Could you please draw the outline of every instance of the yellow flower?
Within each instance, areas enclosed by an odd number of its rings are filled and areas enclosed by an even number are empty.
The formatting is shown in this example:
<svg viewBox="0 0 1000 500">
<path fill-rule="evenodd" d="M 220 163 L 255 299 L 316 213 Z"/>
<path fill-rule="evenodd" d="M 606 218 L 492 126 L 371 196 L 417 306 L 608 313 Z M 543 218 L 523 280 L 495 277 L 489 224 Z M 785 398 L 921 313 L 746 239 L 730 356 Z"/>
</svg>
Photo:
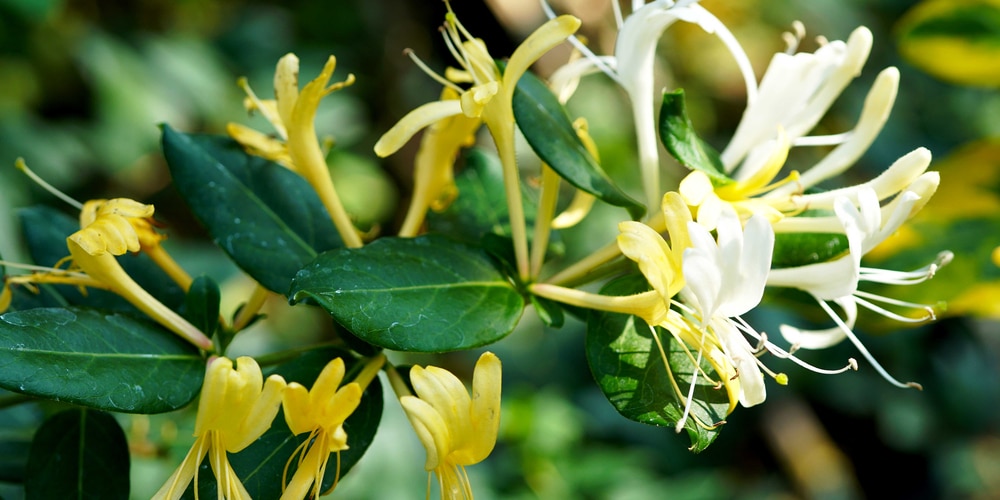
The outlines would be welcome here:
<svg viewBox="0 0 1000 500">
<path fill-rule="evenodd" d="M 457 114 L 431 124 L 424 135 L 414 161 L 414 186 L 412 200 L 403 224 L 399 232 L 400 236 L 413 236 L 417 234 L 423 222 L 428 207 L 437 211 L 444 210 L 458 194 L 454 179 L 453 169 L 455 160 L 461 148 L 470 146 L 474 143 L 476 130 L 480 127 L 482 122 L 480 118 Z M 460 95 L 453 89 L 446 86 L 442 91 L 441 101 L 458 100 Z"/>
<path fill-rule="evenodd" d="M 636 263 L 654 290 L 626 296 L 606 296 L 544 283 L 531 284 L 529 289 L 534 294 L 564 303 L 586 308 L 637 315 L 651 325 L 657 325 L 666 320 L 672 298 L 686 285 L 681 266 L 684 250 L 690 246 L 687 225 L 691 220 L 690 210 L 677 192 L 668 192 L 662 199 L 661 212 L 651 224 L 656 225 L 665 224 L 670 243 L 666 242 L 657 229 L 640 222 L 626 221 L 619 224 L 620 233 L 617 240 L 618 250 Z"/>
<path fill-rule="evenodd" d="M 231 136 L 246 147 L 250 152 L 275 161 L 295 170 L 307 180 L 322 200 L 347 247 L 354 248 L 362 246 L 361 238 L 346 212 L 334 187 L 324 155 L 316 134 L 314 121 L 321 98 L 354 83 L 354 76 L 350 74 L 344 81 L 328 85 L 336 66 L 336 58 L 330 55 L 319 76 L 300 89 L 298 85 L 299 59 L 290 52 L 279 60 L 274 77 L 275 100 L 260 100 L 243 79 L 239 82 L 249 96 L 246 101 L 247 109 L 260 111 L 271 124 L 284 142 L 277 140 L 238 124 L 229 124 L 227 129 Z"/>
<path fill-rule="evenodd" d="M 282 377 L 273 374 L 264 381 L 259 365 L 252 357 L 238 357 L 235 370 L 232 361 L 224 357 L 209 360 L 199 403 L 194 432 L 195 442 L 179 467 L 155 495 L 154 499 L 179 499 L 192 481 L 196 481 L 194 491 L 197 499 L 197 470 L 207 454 L 218 485 L 218 499 L 250 499 L 249 495 L 228 461 L 227 453 L 237 453 L 259 438 L 270 426 L 277 413 L 286 384 Z"/>
<path fill-rule="evenodd" d="M 425 368 L 413 366 L 409 377 L 417 396 L 405 395 L 399 398 L 415 431 L 425 447 L 427 455 L 425 469 L 436 474 L 443 499 L 473 498 L 465 467 L 483 461 L 492 451 L 496 443 L 500 414 L 501 384 L 501 362 L 493 353 L 485 352 L 475 366 L 471 398 L 462 381 L 446 370 L 432 366 Z"/>
<path fill-rule="evenodd" d="M 517 82 L 527 69 L 546 52 L 562 42 L 579 28 L 580 20 L 572 16 L 561 16 L 547 22 L 530 35 L 513 53 L 502 74 L 482 40 L 472 36 L 459 21 L 446 1 L 447 11 L 445 27 L 445 39 L 462 68 L 448 73 L 449 79 L 430 73 L 433 78 L 460 95 L 458 99 L 446 99 L 422 105 L 405 116 L 379 139 L 373 150 L 378 156 L 385 157 L 395 152 L 421 129 L 459 114 L 472 118 L 481 118 L 489 130 L 497 147 L 504 173 L 504 180 L 518 269 L 522 278 L 528 278 L 527 238 L 515 152 L 514 119 L 512 101 Z M 472 87 L 466 89 L 460 88 L 455 82 L 470 82 Z"/>
<path fill-rule="evenodd" d="M 291 432 L 296 435 L 309 432 L 309 437 L 290 459 L 289 465 L 297 453 L 300 457 L 297 470 L 283 492 L 281 499 L 319 498 L 328 460 L 331 453 L 338 452 L 338 466 L 337 475 L 339 479 L 339 452 L 348 448 L 347 441 L 348 436 L 343 428 L 344 421 L 353 413 L 360 403 L 363 387 L 356 381 L 341 386 L 345 372 L 345 365 L 340 357 L 329 362 L 313 384 L 310 390 L 295 382 L 289 383 L 283 397 L 284 416 Z"/>
<path fill-rule="evenodd" d="M 160 236 L 156 235 L 148 221 L 154 210 L 153 205 L 145 205 L 129 199 L 114 199 L 110 200 L 93 200 L 83 205 L 80 218 L 83 227 L 68 237 L 66 241 L 72 263 L 69 269 L 49 268 L 32 268 L 45 272 L 5 278 L 4 293 L 0 297 L 0 312 L 9 305 L 9 285 L 14 284 L 32 285 L 41 283 L 64 284 L 109 290 L 119 295 L 151 318 L 201 349 L 211 350 L 213 346 L 210 339 L 178 314 L 157 300 L 130 277 L 117 261 L 116 256 L 142 250 L 142 242 L 158 245 Z"/>
</svg>

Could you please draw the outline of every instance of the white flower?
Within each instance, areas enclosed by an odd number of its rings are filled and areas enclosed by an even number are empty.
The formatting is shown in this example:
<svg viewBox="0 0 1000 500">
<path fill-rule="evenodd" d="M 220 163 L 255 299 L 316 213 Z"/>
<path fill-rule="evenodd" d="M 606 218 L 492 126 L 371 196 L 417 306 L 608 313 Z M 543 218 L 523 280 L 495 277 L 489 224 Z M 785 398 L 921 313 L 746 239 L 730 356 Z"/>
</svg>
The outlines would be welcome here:
<svg viewBox="0 0 1000 500">
<path fill-rule="evenodd" d="M 771 286 L 794 287 L 810 293 L 838 326 L 829 329 L 807 330 L 782 324 L 781 333 L 795 348 L 818 349 L 831 346 L 848 338 L 885 379 L 900 387 L 920 387 L 914 383 L 901 383 L 887 373 L 852 332 L 859 305 L 890 318 L 907 322 L 919 322 L 935 318 L 933 309 L 924 305 L 905 302 L 858 290 L 862 281 L 890 284 L 916 284 L 930 279 L 939 268 L 951 260 L 952 252 L 942 252 L 936 261 L 918 270 L 905 272 L 862 267 L 861 260 L 864 255 L 891 235 L 929 199 L 937 185 L 938 178 L 935 172 L 925 174 L 884 207 L 879 206 L 878 194 L 868 185 L 856 189 L 856 200 L 843 196 L 836 198 L 833 205 L 836 216 L 848 241 L 849 254 L 831 261 L 789 268 L 771 270 L 766 283 Z M 916 318 L 909 318 L 885 309 L 876 303 L 923 310 L 927 312 Z M 827 302 L 834 302 L 843 310 L 845 318 L 841 318 Z"/>
<path fill-rule="evenodd" d="M 739 218 L 733 210 L 726 210 L 719 219 L 716 241 L 705 227 L 693 222 L 688 227 L 692 246 L 684 251 L 683 270 L 686 286 L 681 292 L 681 296 L 694 312 L 702 330 L 717 337 L 723 351 L 737 371 L 740 384 L 739 400 L 743 406 L 752 406 L 763 401 L 766 397 L 763 379 L 754 350 L 740 331 L 749 328 L 740 316 L 756 306 L 761 300 L 770 264 L 774 241 L 774 234 L 766 218 L 759 216 L 751 217 L 745 229 L 741 228 Z"/>
</svg>

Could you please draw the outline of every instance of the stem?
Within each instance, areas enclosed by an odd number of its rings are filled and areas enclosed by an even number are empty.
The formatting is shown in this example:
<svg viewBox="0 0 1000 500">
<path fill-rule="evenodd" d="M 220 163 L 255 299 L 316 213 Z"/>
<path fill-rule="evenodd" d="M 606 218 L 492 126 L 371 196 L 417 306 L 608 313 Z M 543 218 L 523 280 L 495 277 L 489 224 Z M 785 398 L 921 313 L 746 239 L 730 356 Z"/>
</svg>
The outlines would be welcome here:
<svg viewBox="0 0 1000 500">
<path fill-rule="evenodd" d="M 528 258 L 527 231 L 514 143 L 513 116 L 508 120 L 501 120 L 489 119 L 494 114 L 483 112 L 484 119 L 497 147 L 503 170 L 503 177 L 508 208 L 509 217 L 518 273 L 521 280 L 528 281 L 530 276 Z"/>
<path fill-rule="evenodd" d="M 546 283 L 554 285 L 561 285 L 582 280 L 584 276 L 591 273 L 598 267 L 605 264 L 622 255 L 617 242 L 613 242 L 598 250 L 546 280 Z"/>
<path fill-rule="evenodd" d="M 0 409 L 3 409 L 32 401 L 36 399 L 35 397 L 23 394 L 12 393 L 4 396 L 0 396 Z"/>
<path fill-rule="evenodd" d="M 141 249 L 166 273 L 166 274 L 186 292 L 190 287 L 193 280 L 190 276 L 169 254 L 161 245 L 157 245 Z"/>
<path fill-rule="evenodd" d="M 386 358 L 385 354 L 381 352 L 368 360 L 365 364 L 362 370 L 352 381 L 358 383 L 363 392 L 386 363 Z"/>
</svg>

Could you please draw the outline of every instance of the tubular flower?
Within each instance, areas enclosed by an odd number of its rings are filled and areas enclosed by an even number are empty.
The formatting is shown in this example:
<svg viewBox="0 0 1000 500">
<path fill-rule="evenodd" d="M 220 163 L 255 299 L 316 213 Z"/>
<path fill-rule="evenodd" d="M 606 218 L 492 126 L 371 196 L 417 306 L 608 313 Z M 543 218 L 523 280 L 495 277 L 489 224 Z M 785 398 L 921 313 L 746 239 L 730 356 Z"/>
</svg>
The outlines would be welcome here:
<svg viewBox="0 0 1000 500">
<path fill-rule="evenodd" d="M 874 358 L 852 331 L 856 318 L 858 305 L 893 319 L 906 322 L 920 322 L 936 318 L 934 311 L 930 306 L 905 302 L 858 290 L 861 282 L 907 285 L 923 282 L 933 277 L 936 271 L 951 260 L 952 252 L 942 252 L 936 261 L 918 270 L 905 272 L 868 268 L 861 265 L 862 257 L 892 234 L 925 204 L 937 187 L 937 173 L 928 173 L 884 207 L 880 207 L 877 195 L 870 187 L 859 189 L 857 202 L 845 197 L 835 199 L 834 210 L 848 241 L 849 253 L 831 261 L 790 268 L 772 270 L 768 278 L 768 285 L 798 288 L 810 293 L 836 324 L 833 328 L 818 330 L 799 329 L 788 325 L 781 325 L 781 333 L 793 346 L 809 349 L 818 349 L 832 346 L 847 337 L 886 380 L 900 387 L 920 387 L 912 382 L 904 384 L 891 377 Z M 923 315 L 913 318 L 891 312 L 875 303 L 923 311 Z M 845 317 L 841 318 L 827 302 L 833 302 L 843 310 Z"/>
<path fill-rule="evenodd" d="M 237 453 L 259 438 L 269 428 L 277 413 L 286 384 L 282 377 L 273 375 L 264 380 L 259 365 L 252 357 L 238 357 L 235 370 L 232 361 L 223 356 L 209 360 L 199 402 L 194 434 L 196 440 L 182 463 L 156 494 L 155 499 L 179 499 L 191 482 L 195 482 L 195 497 L 198 498 L 197 471 L 202 461 L 207 455 L 218 484 L 218 499 L 249 499 L 250 496 L 228 461 L 227 453 Z"/>
<path fill-rule="evenodd" d="M 721 157 L 725 172 L 735 180 L 729 184 L 714 186 L 705 174 L 693 171 L 681 184 L 680 191 L 690 205 L 699 207 L 698 220 L 711 227 L 718 214 L 720 202 L 732 204 L 745 220 L 752 213 L 764 214 L 774 223 L 776 232 L 795 231 L 796 224 L 802 223 L 789 216 L 807 209 L 831 208 L 832 198 L 859 187 L 847 188 L 836 194 L 802 195 L 803 191 L 844 172 L 867 150 L 882 129 L 891 111 L 899 85 L 899 71 L 892 66 L 879 73 L 867 95 L 857 123 L 851 131 L 829 136 L 808 136 L 842 91 L 860 72 L 868 57 L 872 44 L 872 33 L 865 27 L 858 27 L 847 40 L 826 43 L 813 53 L 794 53 L 799 39 L 805 36 L 797 24 L 798 33 L 789 37 L 794 40 L 787 53 L 776 53 L 762 77 L 756 97 L 749 100 L 741 121 Z M 929 153 L 922 147 L 899 159 L 882 176 L 864 185 L 878 185 L 879 199 L 885 199 L 897 193 L 924 172 L 929 162 Z M 799 146 L 837 146 L 820 161 L 801 173 L 793 171 L 784 179 L 775 181 L 785 162 L 789 148 Z"/>
<path fill-rule="evenodd" d="M 446 1 L 448 11 L 444 28 L 445 40 L 462 69 L 448 72 L 446 78 L 427 71 L 436 80 L 459 94 L 459 99 L 446 99 L 422 105 L 406 115 L 377 141 L 374 150 L 378 156 L 385 157 L 395 152 L 420 130 L 435 123 L 460 114 L 470 118 L 482 118 L 496 144 L 504 173 L 504 181 L 519 272 L 523 279 L 528 275 L 527 237 L 515 153 L 514 119 L 512 101 L 517 82 L 526 70 L 547 51 L 561 43 L 580 27 L 580 20 L 572 16 L 561 16 L 542 25 L 515 50 L 502 73 L 481 39 L 474 38 L 459 21 Z M 463 89 L 456 84 L 470 81 L 471 88 Z"/>
<path fill-rule="evenodd" d="M 670 240 L 669 245 L 657 230 L 641 222 L 626 221 L 619 224 L 620 233 L 617 240 L 618 251 L 637 263 L 653 290 L 628 296 L 607 296 L 544 283 L 536 283 L 529 286 L 532 293 L 546 298 L 581 307 L 637 315 L 651 325 L 658 325 L 667 318 L 672 298 L 683 288 L 685 283 L 681 265 L 684 249 L 690 246 L 687 225 L 691 220 L 690 211 L 676 192 L 668 192 L 662 199 L 661 211 Z"/>
<path fill-rule="evenodd" d="M 284 393 L 283 404 L 285 419 L 293 434 L 309 433 L 309 437 L 292 456 L 288 463 L 299 453 L 298 468 L 281 495 L 283 499 L 319 498 L 328 460 L 331 453 L 338 453 L 338 466 L 337 475 L 339 479 L 339 452 L 348 448 L 347 437 L 343 424 L 359 405 L 363 389 L 359 383 L 353 382 L 341 386 L 345 372 L 344 360 L 337 358 L 328 363 L 309 390 L 295 382 L 289 383 Z"/>
<path fill-rule="evenodd" d="M 130 277 L 117 261 L 116 256 L 142 249 L 141 241 L 158 241 L 148 221 L 154 210 L 153 205 L 145 205 L 129 199 L 97 200 L 86 203 L 81 213 L 82 228 L 68 237 L 66 241 L 72 263 L 68 269 L 44 268 L 44 272 L 7 278 L 5 284 L 5 290 L 12 284 L 23 284 L 28 285 L 41 283 L 64 284 L 109 290 L 119 295 L 151 318 L 201 349 L 211 350 L 213 346 L 210 339 L 178 314 L 157 300 Z M 7 306 L 7 299 L 0 299 L 0 305 Z M 9 298 L 9 289 L 3 295 Z"/>
<path fill-rule="evenodd" d="M 458 193 L 455 185 L 453 172 L 455 160 L 461 148 L 471 146 L 475 139 L 475 133 L 483 123 L 479 117 L 469 117 L 463 114 L 456 114 L 431 124 L 423 136 L 414 161 L 414 186 L 412 200 L 400 232 L 400 236 L 411 236 L 416 235 L 422 224 L 428 208 L 438 211 L 444 210 L 454 200 Z M 441 101 L 459 100 L 459 95 L 453 88 L 446 87 L 442 90 Z"/>
<path fill-rule="evenodd" d="M 229 134 L 252 153 L 273 160 L 294 170 L 304 177 L 318 194 L 343 239 L 348 247 L 356 248 L 362 245 L 360 237 L 343 207 L 331 180 L 330 173 L 316 135 L 314 120 L 321 98 L 354 83 L 354 76 L 350 74 L 344 81 L 328 85 L 336 66 L 336 58 L 330 55 L 319 76 L 300 90 L 298 81 L 299 61 L 295 54 L 288 53 L 280 59 L 275 72 L 274 85 L 276 98 L 272 100 L 260 100 L 245 81 L 240 79 L 240 84 L 248 94 L 245 104 L 250 111 L 260 111 L 274 128 L 281 140 L 274 139 L 241 125 L 231 123 L 227 127 Z"/>
<path fill-rule="evenodd" d="M 465 467 L 483 461 L 494 449 L 499 424 L 501 389 L 501 362 L 493 353 L 486 352 L 479 358 L 474 371 L 471 396 L 461 381 L 447 370 L 432 366 L 425 368 L 413 366 L 409 377 L 417 396 L 405 395 L 400 397 L 400 401 L 411 423 L 427 452 L 425 469 L 437 477 L 442 499 L 471 499 L 473 495 Z"/>
</svg>

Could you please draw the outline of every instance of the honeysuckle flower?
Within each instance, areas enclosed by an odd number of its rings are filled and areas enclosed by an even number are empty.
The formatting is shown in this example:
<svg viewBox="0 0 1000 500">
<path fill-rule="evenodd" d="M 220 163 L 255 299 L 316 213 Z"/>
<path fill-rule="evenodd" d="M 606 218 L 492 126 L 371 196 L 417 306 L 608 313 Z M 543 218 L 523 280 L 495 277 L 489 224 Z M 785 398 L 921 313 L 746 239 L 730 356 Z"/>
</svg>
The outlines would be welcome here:
<svg viewBox="0 0 1000 500">
<path fill-rule="evenodd" d="M 580 20 L 572 16 L 561 16 L 546 22 L 517 47 L 502 73 L 482 40 L 472 36 L 459 21 L 446 1 L 448 11 L 444 28 L 445 40 L 462 69 L 449 72 L 443 77 L 426 70 L 436 80 L 459 94 L 459 99 L 446 99 L 422 105 L 406 115 L 377 141 L 373 149 L 378 156 L 385 157 L 395 152 L 419 131 L 435 123 L 460 114 L 470 118 L 481 118 L 494 140 L 503 168 L 505 186 L 518 271 L 522 278 L 527 278 L 529 274 L 526 225 L 523 210 L 515 150 L 514 116 L 512 106 L 513 94 L 518 80 L 536 60 L 576 31 L 580 25 Z M 469 89 L 464 89 L 456 83 L 471 83 Z"/>
<path fill-rule="evenodd" d="M 260 100 L 243 78 L 239 82 L 247 93 L 246 106 L 250 111 L 259 111 L 271 123 L 281 140 L 275 139 L 238 124 L 229 124 L 227 129 L 231 136 L 246 147 L 250 152 L 278 162 L 294 170 L 304 177 L 318 194 L 347 247 L 356 248 L 362 246 L 361 238 L 344 208 L 333 185 L 323 152 L 316 134 L 314 121 L 319 104 L 323 97 L 354 83 L 354 74 L 349 74 L 345 80 L 332 84 L 328 84 L 336 66 L 336 57 L 330 56 L 319 75 L 300 90 L 298 78 L 299 70 L 299 59 L 291 52 L 282 57 L 277 64 L 274 80 L 275 100 Z"/>
<path fill-rule="evenodd" d="M 291 432 L 296 435 L 308 432 L 310 437 L 300 446 L 289 460 L 289 464 L 298 455 L 298 468 L 283 492 L 281 499 L 319 498 L 328 460 L 331 453 L 338 453 L 337 475 L 339 479 L 339 452 L 348 448 L 347 435 L 343 427 L 344 422 L 359 406 L 363 390 L 362 381 L 366 386 L 384 361 L 384 356 L 380 355 L 370 378 L 341 385 L 345 374 L 345 364 L 341 358 L 336 358 L 328 363 L 309 389 L 295 382 L 288 383 L 283 396 L 283 406 L 285 418 Z"/>
<path fill-rule="evenodd" d="M 218 484 L 218 499 L 249 499 L 250 495 L 228 461 L 227 453 L 236 453 L 247 447 L 269 429 L 277 413 L 286 384 L 283 378 L 277 375 L 270 375 L 265 381 L 257 361 L 250 357 L 238 357 L 235 370 L 232 361 L 224 357 L 217 357 L 209 360 L 199 402 L 194 433 L 196 440 L 180 465 L 153 498 L 158 499 L 179 499 L 191 482 L 195 481 L 194 496 L 198 496 L 197 479 L 198 469 L 206 454 Z"/>
<path fill-rule="evenodd" d="M 615 43 L 614 57 L 598 57 L 580 43 L 575 44 L 586 55 L 591 64 L 600 69 L 623 87 L 630 99 L 637 138 L 640 167 L 648 206 L 655 206 L 661 198 L 659 153 L 655 118 L 654 57 L 662 33 L 675 22 L 680 21 L 696 24 L 706 32 L 717 36 L 729 49 L 744 76 L 749 98 L 753 100 L 757 89 L 749 59 L 730 31 L 711 13 L 699 5 L 696 0 L 657 0 L 647 3 L 633 2 L 634 10 L 623 22 L 619 21 L 618 37 Z M 543 3 L 550 18 L 555 14 Z"/>
<path fill-rule="evenodd" d="M 687 223 L 691 246 L 683 251 L 683 270 L 686 284 L 681 293 L 687 311 L 696 321 L 703 334 L 715 338 L 727 359 L 735 369 L 738 377 L 738 392 L 740 402 L 745 408 L 762 402 L 766 396 L 763 378 L 755 352 L 746 339 L 744 333 L 760 337 L 740 316 L 756 306 L 761 300 L 770 264 L 774 241 L 774 234 L 767 219 L 758 215 L 752 216 L 743 229 L 735 211 L 726 210 L 719 217 L 716 241 L 705 227 L 693 222 Z"/>
<path fill-rule="evenodd" d="M 461 381 L 447 370 L 432 366 L 411 368 L 410 379 L 416 395 L 403 395 L 399 398 L 408 418 L 426 450 L 425 469 L 437 477 L 442 499 L 472 499 L 473 495 L 465 467 L 481 462 L 491 453 L 495 445 L 499 425 L 501 393 L 501 362 L 492 352 L 486 352 L 480 356 L 474 371 L 471 396 Z M 396 379 L 393 384 L 399 394 L 408 392 L 401 380 Z"/>
<path fill-rule="evenodd" d="M 53 268 L 31 268 L 39 272 L 33 274 L 6 278 L 4 287 L 6 299 L 0 298 L 0 305 L 9 306 L 9 285 L 14 284 L 30 285 L 43 283 L 64 284 L 108 290 L 119 295 L 151 318 L 201 349 L 209 350 L 213 348 L 211 340 L 181 316 L 157 300 L 130 277 L 117 261 L 116 256 L 142 250 L 142 241 L 158 246 L 158 237 L 154 234 L 148 221 L 154 210 L 153 206 L 126 199 L 95 200 L 82 205 L 81 222 L 86 225 L 66 239 L 71 264 L 68 269 L 60 269 L 60 262 Z"/>
<path fill-rule="evenodd" d="M 883 127 L 893 106 L 899 83 L 899 71 L 892 66 L 881 71 L 869 91 L 857 123 L 851 131 L 829 136 L 807 136 L 846 86 L 860 73 L 872 46 L 872 33 L 866 27 L 858 27 L 846 41 L 825 42 L 815 53 L 793 53 L 802 34 L 790 37 L 795 41 L 788 52 L 774 55 L 762 79 L 755 99 L 748 99 L 748 105 L 734 135 L 720 157 L 726 171 L 736 182 L 714 187 L 704 173 L 693 172 L 682 182 L 680 190 L 690 205 L 699 207 L 698 220 L 711 226 L 722 201 L 731 204 L 745 218 L 752 213 L 763 214 L 771 220 L 777 232 L 790 231 L 800 222 L 784 217 L 808 209 L 831 208 L 833 199 L 858 186 L 831 193 L 801 195 L 803 191 L 844 172 L 867 150 Z M 885 199 L 897 193 L 926 170 L 930 156 L 926 149 L 920 148 L 898 160 L 881 176 L 865 184 L 878 187 L 879 199 Z M 792 172 L 782 180 L 775 180 L 783 167 L 789 147 L 826 146 L 837 146 L 811 168 Z"/>
<path fill-rule="evenodd" d="M 444 210 L 454 200 L 458 193 L 454 180 L 454 165 L 456 157 L 462 148 L 471 146 L 475 140 L 475 133 L 481 125 L 482 121 L 479 117 L 469 117 L 463 114 L 456 114 L 431 124 L 421 139 L 421 143 L 414 160 L 414 185 L 412 199 L 405 219 L 398 234 L 404 237 L 416 235 L 422 224 L 428 208 L 438 211 Z M 460 95 L 452 88 L 446 87 L 442 90 L 441 101 L 458 100 Z"/>
<path fill-rule="evenodd" d="M 783 336 L 796 348 L 815 349 L 826 348 L 848 338 L 886 380 L 899 387 L 921 387 L 915 383 L 901 383 L 887 373 L 853 332 L 858 305 L 893 319 L 906 322 L 921 322 L 935 318 L 933 307 L 905 302 L 859 290 L 860 282 L 870 282 L 892 284 L 916 284 L 931 278 L 940 267 L 948 263 L 952 257 L 951 252 L 942 252 L 936 261 L 918 270 L 905 272 L 868 268 L 861 265 L 862 257 L 892 234 L 927 202 L 936 187 L 938 179 L 935 171 L 926 174 L 884 207 L 880 207 L 878 197 L 873 189 L 866 187 L 858 190 L 856 202 L 846 197 L 838 197 L 834 203 L 834 210 L 847 238 L 849 250 L 847 254 L 831 261 L 789 268 L 771 270 L 767 285 L 798 288 L 811 294 L 836 325 L 834 328 L 811 330 L 782 325 L 780 329 Z M 885 309 L 877 303 L 924 311 L 919 317 L 909 318 Z M 837 304 L 845 314 L 843 319 L 834 311 L 829 302 Z"/>
<path fill-rule="evenodd" d="M 687 225 L 691 220 L 690 210 L 676 192 L 668 192 L 662 199 L 660 215 L 670 239 L 668 244 L 658 230 L 647 224 L 634 221 L 624 221 L 619 224 L 620 233 L 617 239 L 617 251 L 636 262 L 653 290 L 627 296 L 607 296 L 545 283 L 535 283 L 529 286 L 530 291 L 539 296 L 580 307 L 637 315 L 651 325 L 661 324 L 667 318 L 672 298 L 686 285 L 681 265 L 684 249 L 690 246 Z"/>
</svg>

